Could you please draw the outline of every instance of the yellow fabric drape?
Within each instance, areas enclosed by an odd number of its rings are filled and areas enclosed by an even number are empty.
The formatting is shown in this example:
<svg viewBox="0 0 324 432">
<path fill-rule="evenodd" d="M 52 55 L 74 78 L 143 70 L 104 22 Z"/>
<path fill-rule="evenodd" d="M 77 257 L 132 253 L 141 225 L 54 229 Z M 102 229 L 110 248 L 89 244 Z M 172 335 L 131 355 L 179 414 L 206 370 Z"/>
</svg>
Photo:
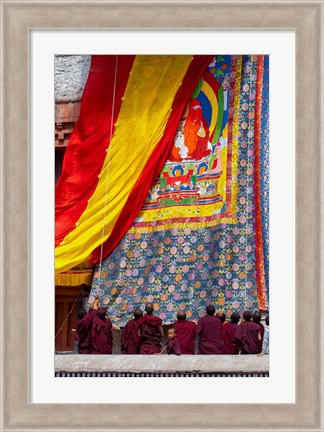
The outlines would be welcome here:
<svg viewBox="0 0 324 432">
<path fill-rule="evenodd" d="M 96 190 L 89 201 L 87 207 L 77 223 L 75 229 L 66 236 L 63 241 L 55 250 L 55 263 L 56 273 L 64 272 L 88 258 L 94 249 L 107 240 L 124 206 L 130 192 L 145 166 L 149 157 L 161 138 L 169 116 L 174 98 L 190 63 L 192 56 L 137 56 L 135 60 L 125 92 L 114 135 L 111 141 Z"/>
<path fill-rule="evenodd" d="M 55 285 L 58 286 L 73 286 L 73 287 L 82 285 L 83 284 L 87 285 L 91 285 L 93 277 L 93 271 L 89 272 L 78 272 L 64 273 L 60 273 L 55 275 Z"/>
</svg>

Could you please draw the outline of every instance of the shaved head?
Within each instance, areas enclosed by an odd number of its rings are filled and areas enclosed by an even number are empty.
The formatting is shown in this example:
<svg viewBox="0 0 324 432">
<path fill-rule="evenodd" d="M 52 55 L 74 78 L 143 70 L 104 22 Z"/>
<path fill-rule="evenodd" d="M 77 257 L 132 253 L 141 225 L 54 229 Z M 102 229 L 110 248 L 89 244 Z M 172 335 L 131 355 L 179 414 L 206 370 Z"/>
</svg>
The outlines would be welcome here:
<svg viewBox="0 0 324 432">
<path fill-rule="evenodd" d="M 216 314 L 216 315 L 220 320 L 223 324 L 224 323 L 226 318 L 225 313 L 221 311 L 218 311 Z"/>
<path fill-rule="evenodd" d="M 210 306 L 209 304 L 206 308 L 206 312 L 208 316 L 209 315 L 213 316 L 215 313 L 215 308 L 214 306 L 210 304 Z"/>
<path fill-rule="evenodd" d="M 186 320 L 186 313 L 183 311 L 179 311 L 177 314 L 177 320 L 182 321 L 182 320 Z"/>
<path fill-rule="evenodd" d="M 239 322 L 240 318 L 240 316 L 238 312 L 233 312 L 231 316 L 231 321 L 232 323 L 237 324 Z"/>
<path fill-rule="evenodd" d="M 87 312 L 85 308 L 82 308 L 78 313 L 78 319 L 80 320 L 85 316 Z"/>
<path fill-rule="evenodd" d="M 134 315 L 135 319 L 138 319 L 142 317 L 143 313 L 141 309 L 137 308 L 136 308 L 134 312 Z"/>
<path fill-rule="evenodd" d="M 245 321 L 250 321 L 252 316 L 251 312 L 249 311 L 244 311 L 243 313 L 243 317 Z"/>
<path fill-rule="evenodd" d="M 154 310 L 153 304 L 151 303 L 147 303 L 145 307 L 145 310 L 148 315 L 152 315 Z"/>
<path fill-rule="evenodd" d="M 253 322 L 258 323 L 262 322 L 261 321 L 261 313 L 257 310 L 255 310 L 252 315 L 252 318 Z"/>
</svg>

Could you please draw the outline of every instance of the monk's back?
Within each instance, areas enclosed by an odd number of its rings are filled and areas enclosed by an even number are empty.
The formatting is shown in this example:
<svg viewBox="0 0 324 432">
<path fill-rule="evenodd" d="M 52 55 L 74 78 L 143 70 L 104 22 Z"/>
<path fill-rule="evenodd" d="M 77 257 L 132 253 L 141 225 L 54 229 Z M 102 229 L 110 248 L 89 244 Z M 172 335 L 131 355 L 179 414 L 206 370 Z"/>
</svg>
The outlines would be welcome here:
<svg viewBox="0 0 324 432">
<path fill-rule="evenodd" d="M 92 344 L 91 339 L 92 315 L 88 313 L 82 318 L 82 319 L 78 321 L 76 327 L 76 331 L 78 342 L 78 353 L 81 354 L 90 354 L 91 352 L 91 348 Z"/>
<path fill-rule="evenodd" d="M 224 347 L 224 354 L 238 354 L 239 352 L 239 346 L 238 341 L 235 336 L 236 332 L 240 325 L 231 323 L 226 323 L 228 324 L 223 324 L 222 331 L 223 331 Z"/>
<path fill-rule="evenodd" d="M 145 315 L 139 320 L 140 340 L 140 354 L 154 354 L 160 352 L 161 348 L 161 342 L 162 336 L 160 331 L 160 327 L 162 324 L 162 320 L 156 316 L 150 315 Z"/>
<path fill-rule="evenodd" d="M 139 344 L 138 325 L 137 320 L 133 319 L 129 321 L 128 321 L 123 331 L 121 339 L 121 351 L 125 354 L 134 354 L 138 353 L 139 348 Z"/>
<path fill-rule="evenodd" d="M 112 324 L 110 319 L 108 317 L 104 320 L 99 319 L 98 317 L 94 317 L 93 320 L 91 332 L 92 340 L 92 354 L 112 354 L 113 343 Z"/>
<path fill-rule="evenodd" d="M 249 321 L 244 321 L 240 324 L 241 330 L 242 355 L 243 354 L 255 354 L 259 353 L 259 344 L 258 337 L 259 329 L 259 325 L 253 322 Z"/>
<path fill-rule="evenodd" d="M 173 328 L 175 328 L 177 333 L 177 338 L 180 344 L 182 354 L 194 354 L 195 343 L 196 325 L 194 322 L 185 320 L 181 321 L 177 320 L 173 325 Z"/>
<path fill-rule="evenodd" d="M 198 351 L 199 354 L 223 354 L 223 343 L 222 326 L 221 322 L 219 318 L 213 315 L 206 315 L 199 319 L 196 332 L 199 336 Z"/>
</svg>

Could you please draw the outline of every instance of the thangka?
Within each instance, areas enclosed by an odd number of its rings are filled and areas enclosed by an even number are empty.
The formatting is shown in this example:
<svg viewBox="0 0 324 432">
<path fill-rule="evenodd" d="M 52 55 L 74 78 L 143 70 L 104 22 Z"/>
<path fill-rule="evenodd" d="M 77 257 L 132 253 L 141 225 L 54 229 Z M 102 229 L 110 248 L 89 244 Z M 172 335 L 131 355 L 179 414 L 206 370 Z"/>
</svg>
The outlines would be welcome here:
<svg viewBox="0 0 324 432">
<path fill-rule="evenodd" d="M 216 55 L 202 74 L 181 112 L 166 159 L 152 182 L 140 210 L 120 241 L 110 254 L 96 265 L 91 292 L 90 303 L 95 294 L 99 294 L 102 303 L 107 306 L 109 315 L 120 325 L 124 325 L 131 317 L 136 307 L 144 308 L 146 302 L 153 303 L 156 313 L 166 324 L 174 321 L 178 310 L 186 311 L 188 319 L 197 319 L 205 314 L 205 307 L 211 303 L 230 316 L 233 311 L 254 310 L 267 311 L 269 302 L 269 71 L 269 57 L 261 55 L 232 56 Z M 97 257 L 106 250 L 102 247 L 97 247 Z"/>
</svg>

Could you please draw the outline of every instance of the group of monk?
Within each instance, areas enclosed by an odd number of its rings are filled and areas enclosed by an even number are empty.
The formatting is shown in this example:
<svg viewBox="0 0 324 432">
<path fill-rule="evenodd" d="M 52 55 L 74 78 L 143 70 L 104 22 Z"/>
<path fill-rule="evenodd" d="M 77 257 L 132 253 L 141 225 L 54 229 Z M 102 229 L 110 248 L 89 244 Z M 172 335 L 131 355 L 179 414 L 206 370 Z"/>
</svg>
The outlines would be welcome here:
<svg viewBox="0 0 324 432">
<path fill-rule="evenodd" d="M 153 305 L 149 302 L 145 307 L 145 315 L 140 308 L 134 310 L 134 318 L 127 322 L 122 332 L 121 339 L 121 353 L 126 354 L 156 355 L 165 353 L 179 355 L 187 354 L 191 355 L 195 354 L 195 342 L 198 337 L 198 354 L 206 355 L 221 354 L 233 355 L 238 354 L 250 354 L 263 355 L 269 353 L 269 315 L 265 319 L 265 327 L 261 322 L 261 315 L 259 311 L 250 312 L 244 311 L 242 320 L 238 312 L 233 312 L 228 322 L 224 312 L 216 312 L 214 305 L 206 306 L 206 315 L 200 318 L 197 323 L 186 319 L 186 313 L 182 311 L 177 312 L 177 319 L 168 330 L 168 339 L 163 349 L 161 344 L 164 334 L 161 319 L 155 315 Z M 112 354 L 113 346 L 113 328 L 121 330 L 108 319 L 106 308 L 101 307 L 97 297 L 88 312 L 84 310 L 76 325 L 75 338 L 78 342 L 78 353 L 83 354 Z"/>
</svg>

